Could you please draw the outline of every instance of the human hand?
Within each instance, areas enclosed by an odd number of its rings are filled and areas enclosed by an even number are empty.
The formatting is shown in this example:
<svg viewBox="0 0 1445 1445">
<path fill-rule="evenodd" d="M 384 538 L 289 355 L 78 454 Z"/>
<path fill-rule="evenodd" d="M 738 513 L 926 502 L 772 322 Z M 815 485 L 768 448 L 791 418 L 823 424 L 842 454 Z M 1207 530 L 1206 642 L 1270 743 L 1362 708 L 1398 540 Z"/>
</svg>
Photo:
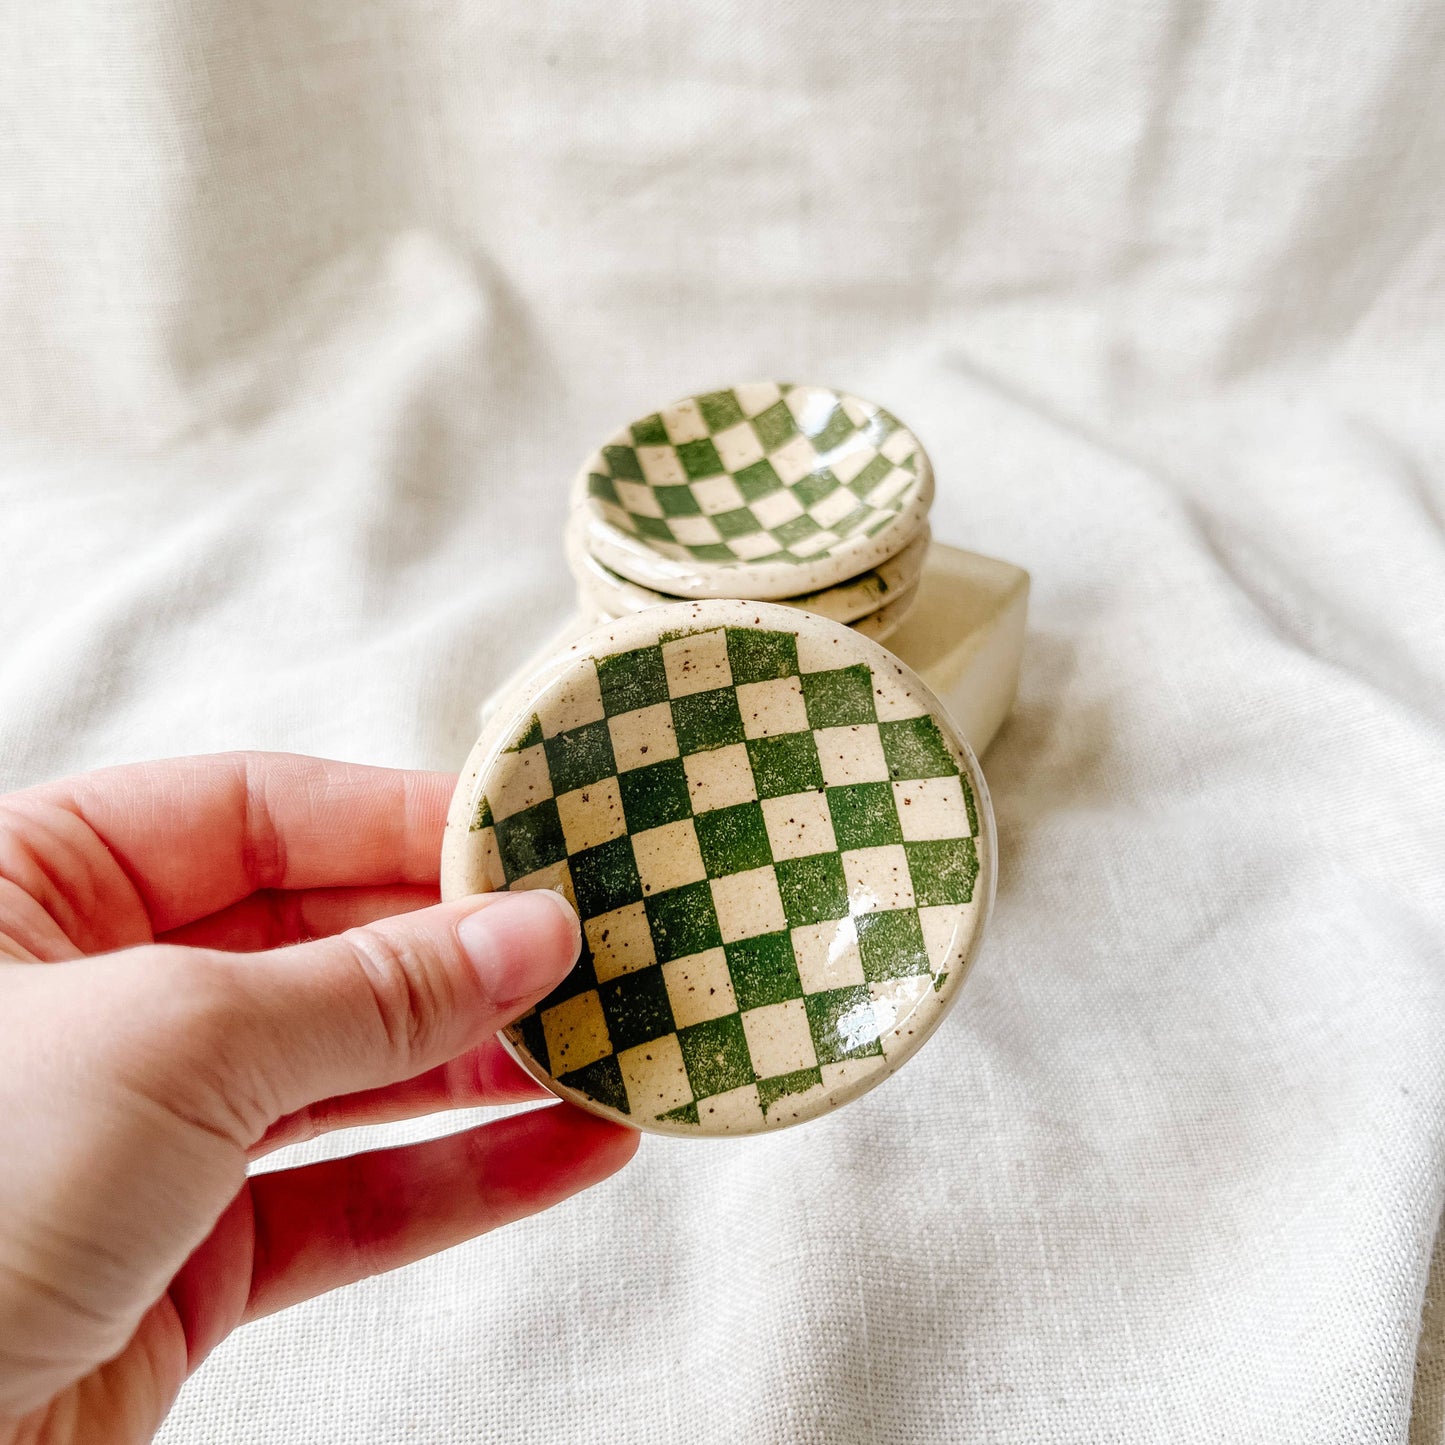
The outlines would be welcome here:
<svg viewBox="0 0 1445 1445">
<path fill-rule="evenodd" d="M 252 753 L 107 769 L 0 799 L 0 1441 L 148 1440 L 190 1371 L 237 1325 L 337 1286 L 398 1266 L 549 1206 L 618 1170 L 634 1153 L 638 1135 L 560 1103 L 420 1144 L 247 1177 L 247 1163 L 270 1149 L 334 1128 L 409 1117 L 447 1108 L 549 1097 L 515 1065 L 492 1035 L 552 988 L 576 961 L 578 923 L 563 900 L 544 892 L 484 895 L 435 907 L 437 855 L 451 778 Z"/>
</svg>

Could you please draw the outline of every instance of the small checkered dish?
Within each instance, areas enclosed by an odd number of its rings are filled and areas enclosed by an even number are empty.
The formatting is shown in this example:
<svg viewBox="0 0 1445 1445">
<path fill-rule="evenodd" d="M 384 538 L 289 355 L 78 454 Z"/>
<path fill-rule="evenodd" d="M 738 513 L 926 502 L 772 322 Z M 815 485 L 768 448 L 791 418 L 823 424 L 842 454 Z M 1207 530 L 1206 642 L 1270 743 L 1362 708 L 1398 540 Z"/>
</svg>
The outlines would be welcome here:
<svg viewBox="0 0 1445 1445">
<path fill-rule="evenodd" d="M 934 697 L 892 654 L 842 624 L 763 603 L 710 601 L 664 606 L 598 626 L 507 698 L 471 754 L 450 810 L 441 864 L 444 897 L 503 888 L 556 888 L 578 907 L 585 943 L 573 974 L 503 1036 L 524 1067 L 565 1100 L 647 1131 L 694 1136 L 759 1132 L 818 1117 L 881 1082 L 918 1050 L 951 1005 L 977 950 L 994 890 L 994 834 L 989 798 L 975 759 Z"/>
<path fill-rule="evenodd" d="M 573 491 L 587 553 L 624 578 L 663 593 L 685 598 L 786 598 L 823 589 L 857 576 L 900 552 L 919 532 L 933 497 L 933 475 L 928 459 L 913 433 L 877 404 L 826 388 L 765 382 L 685 398 L 624 428 L 587 461 Z"/>
</svg>

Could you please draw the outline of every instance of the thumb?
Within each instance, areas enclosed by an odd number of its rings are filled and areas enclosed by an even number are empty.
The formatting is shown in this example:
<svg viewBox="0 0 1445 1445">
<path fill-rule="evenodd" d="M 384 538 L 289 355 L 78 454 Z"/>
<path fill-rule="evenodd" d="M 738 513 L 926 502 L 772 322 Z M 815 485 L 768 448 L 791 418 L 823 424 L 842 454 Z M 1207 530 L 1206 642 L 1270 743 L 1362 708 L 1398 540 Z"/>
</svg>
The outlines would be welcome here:
<svg viewBox="0 0 1445 1445">
<path fill-rule="evenodd" d="M 402 1081 L 453 1058 L 512 1021 L 564 979 L 580 953 L 580 930 L 575 912 L 561 894 L 543 889 L 478 895 L 373 923 L 332 937 L 252 956 L 222 956 L 232 984 L 225 989 L 231 1028 L 222 1075 L 267 1117 L 258 1121 L 262 1129 L 281 1116 L 317 1100 Z"/>
</svg>

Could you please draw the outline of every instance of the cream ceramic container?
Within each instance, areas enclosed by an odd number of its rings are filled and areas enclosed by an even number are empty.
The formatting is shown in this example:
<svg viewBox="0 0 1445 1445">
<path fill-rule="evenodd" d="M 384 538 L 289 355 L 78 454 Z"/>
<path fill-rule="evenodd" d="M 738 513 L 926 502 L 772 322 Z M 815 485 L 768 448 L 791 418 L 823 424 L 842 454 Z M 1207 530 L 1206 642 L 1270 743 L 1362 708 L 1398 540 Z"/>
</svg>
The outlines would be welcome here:
<svg viewBox="0 0 1445 1445">
<path fill-rule="evenodd" d="M 902 551 L 919 534 L 933 496 L 933 474 L 928 458 L 913 433 L 878 405 L 829 388 L 764 382 L 688 397 L 630 424 L 589 459 L 574 486 L 573 505 L 584 551 L 620 577 L 648 589 L 678 597 L 792 598 L 857 578 Z"/>
<path fill-rule="evenodd" d="M 794 609 L 740 601 L 703 601 L 656 607 L 592 628 L 511 687 L 497 705 L 466 765 L 448 817 L 442 863 L 443 897 L 502 888 L 556 888 L 577 906 L 586 943 L 572 976 L 504 1036 L 522 1065 L 562 1098 L 647 1131 L 688 1135 L 751 1133 L 813 1119 L 875 1086 L 909 1059 L 944 1018 L 976 954 L 994 892 L 995 848 L 989 796 L 973 754 L 938 700 L 910 669 L 855 629 Z"/>
</svg>

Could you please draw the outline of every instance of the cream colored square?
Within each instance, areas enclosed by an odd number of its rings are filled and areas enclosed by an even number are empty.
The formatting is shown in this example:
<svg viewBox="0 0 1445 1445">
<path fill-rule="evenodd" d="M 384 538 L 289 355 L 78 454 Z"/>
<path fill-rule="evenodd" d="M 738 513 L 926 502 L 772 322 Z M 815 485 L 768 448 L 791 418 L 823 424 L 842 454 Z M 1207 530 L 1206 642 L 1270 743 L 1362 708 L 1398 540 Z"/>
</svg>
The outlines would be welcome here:
<svg viewBox="0 0 1445 1445">
<path fill-rule="evenodd" d="M 874 1020 L 885 1056 L 891 1059 L 901 1051 L 906 1052 L 920 1042 L 920 1030 L 924 1023 L 920 1006 L 931 1000 L 934 991 L 931 976 L 915 975 L 871 984 L 868 989 L 873 1000 Z"/>
<path fill-rule="evenodd" d="M 712 439 L 725 468 L 734 473 L 763 459 L 764 450 L 753 429 L 746 421 L 715 434 Z"/>
<path fill-rule="evenodd" d="M 662 654 L 670 698 L 676 698 L 729 686 L 732 681 L 725 631 L 719 629 L 676 639 L 663 645 Z"/>
<path fill-rule="evenodd" d="M 840 403 L 846 415 L 855 427 L 863 428 L 867 425 L 872 414 L 869 406 L 858 398 L 850 395 L 846 395 L 840 398 Z"/>
<path fill-rule="evenodd" d="M 637 1119 L 650 1119 L 690 1102 L 693 1097 L 677 1035 L 669 1034 L 623 1051 L 616 1056 L 626 1087 L 631 1116 Z"/>
<path fill-rule="evenodd" d="M 471 893 L 499 891 L 506 888 L 505 871 L 501 862 L 495 827 L 469 831 L 468 845 L 461 853 L 459 860 L 463 869 L 461 887 L 464 892 Z"/>
<path fill-rule="evenodd" d="M 805 731 L 809 728 L 800 680 L 796 676 L 740 685 L 735 689 L 746 738 L 751 739 Z"/>
<path fill-rule="evenodd" d="M 969 818 L 959 776 L 895 781 L 892 787 L 903 836 L 907 842 L 970 836 Z"/>
<path fill-rule="evenodd" d="M 781 398 L 781 390 L 775 382 L 741 384 L 733 388 L 734 394 L 744 415 L 750 418 L 756 416 L 775 404 Z"/>
<path fill-rule="evenodd" d="M 670 441 L 676 445 L 705 438 L 709 432 L 696 398 L 688 398 L 667 407 L 660 413 L 663 424 Z"/>
<path fill-rule="evenodd" d="M 710 885 L 722 940 L 727 943 L 784 930 L 787 925 L 774 869 L 768 866 L 712 880 Z"/>
<path fill-rule="evenodd" d="M 766 799 L 760 803 L 774 859 L 779 861 L 836 851 L 837 846 L 826 796 L 821 790 Z"/>
<path fill-rule="evenodd" d="M 662 516 L 661 507 L 653 487 L 636 481 L 622 480 L 614 484 L 620 499 L 625 509 L 632 514 L 657 518 Z"/>
<path fill-rule="evenodd" d="M 741 1018 L 755 1072 L 761 1078 L 773 1077 L 816 1066 L 817 1060 L 805 1008 L 800 998 L 743 1012 Z"/>
<path fill-rule="evenodd" d="M 589 990 L 542 1011 L 541 1018 L 552 1073 L 560 1075 L 583 1067 L 611 1053 L 611 1043 L 597 990 Z"/>
<path fill-rule="evenodd" d="M 768 533 L 763 530 L 742 535 L 728 540 L 727 545 L 735 556 L 741 560 L 749 561 L 776 553 L 780 550 L 780 544 Z"/>
<path fill-rule="evenodd" d="M 493 771 L 494 775 L 487 794 L 494 819 L 501 821 L 554 796 L 543 745 L 539 743 L 517 753 L 504 753 Z"/>
<path fill-rule="evenodd" d="M 855 433 L 841 443 L 829 457 L 829 468 L 838 479 L 846 484 L 851 482 L 878 453 L 861 435 Z"/>
<path fill-rule="evenodd" d="M 817 454 L 806 436 L 796 435 L 770 455 L 770 460 L 775 470 L 784 483 L 791 486 L 814 470 L 817 465 Z"/>
<path fill-rule="evenodd" d="M 805 509 L 794 493 L 785 489 L 780 489 L 757 500 L 751 504 L 752 511 L 764 528 L 773 529 L 803 514 Z"/>
<path fill-rule="evenodd" d="M 793 951 L 803 991 L 810 994 L 863 983 L 865 979 L 858 946 L 856 926 L 851 916 L 838 920 L 827 920 L 817 924 L 794 928 L 791 933 Z"/>
<path fill-rule="evenodd" d="M 516 879 L 510 886 L 512 891 L 523 891 L 546 889 L 559 893 L 575 907 L 576 903 L 568 861 L 562 860 Z"/>
<path fill-rule="evenodd" d="M 612 717 L 608 724 L 617 770 L 621 772 L 677 757 L 678 750 L 669 704 L 664 702 Z"/>
<path fill-rule="evenodd" d="M 824 1088 L 829 1093 L 846 1091 L 873 1077 L 887 1067 L 884 1060 L 875 1055 L 868 1057 L 844 1060 L 822 1065 L 820 1071 Z"/>
<path fill-rule="evenodd" d="M 693 823 L 689 817 L 673 823 L 633 834 L 631 840 L 636 863 L 644 894 L 651 895 L 703 880 L 706 876 Z"/>
<path fill-rule="evenodd" d="M 592 953 L 596 976 L 600 983 L 649 966 L 656 962 L 655 950 L 643 903 L 639 901 L 588 919 L 584 925 L 589 949 Z"/>
<path fill-rule="evenodd" d="M 687 483 L 688 478 L 675 450 L 669 446 L 649 446 L 636 448 L 640 467 L 648 483 L 653 487 Z"/>
<path fill-rule="evenodd" d="M 888 459 L 896 464 L 904 461 L 917 450 L 918 444 L 916 438 L 905 428 L 900 428 L 892 432 L 879 449 Z"/>
<path fill-rule="evenodd" d="M 594 664 L 576 668 L 548 693 L 546 704 L 546 723 L 543 733 L 549 737 L 601 720 L 605 715 L 598 678 Z"/>
<path fill-rule="evenodd" d="M 811 506 L 808 511 L 815 521 L 825 528 L 829 528 L 858 507 L 858 500 L 854 494 L 845 487 L 840 487 Z"/>
<path fill-rule="evenodd" d="M 756 799 L 756 791 L 748 755 L 743 743 L 686 756 L 684 764 L 694 814 Z"/>
<path fill-rule="evenodd" d="M 681 1028 L 736 1012 L 737 1005 L 724 950 L 718 948 L 670 961 L 661 967 L 675 1023 Z"/>
<path fill-rule="evenodd" d="M 831 531 L 819 531 L 790 544 L 789 550 L 797 556 L 803 557 L 816 555 L 829 550 L 841 539 Z"/>
<path fill-rule="evenodd" d="M 696 515 L 687 515 L 669 518 L 668 524 L 677 540 L 690 546 L 714 544 L 721 540 L 721 534 L 715 524 L 708 517 Z"/>
<path fill-rule="evenodd" d="M 692 488 L 694 496 L 703 513 L 709 516 L 739 508 L 746 503 L 735 481 L 728 475 L 716 475 L 694 482 Z"/>
<path fill-rule="evenodd" d="M 863 913 L 907 908 L 914 906 L 914 894 L 906 856 L 901 844 L 845 851 L 840 855 L 848 890 L 850 912 L 855 916 Z"/>
<path fill-rule="evenodd" d="M 558 796 L 556 802 L 568 852 L 576 853 L 616 838 L 627 831 L 617 778 L 609 777 L 600 781 Z"/>
<path fill-rule="evenodd" d="M 959 966 L 960 961 L 957 956 L 959 941 L 968 939 L 977 904 L 972 903 L 939 905 L 920 908 L 918 914 L 930 968 L 935 974 L 951 970 Z"/>
<path fill-rule="evenodd" d="M 804 430 L 816 433 L 822 429 L 831 414 L 837 395 L 829 389 L 805 385 L 795 387 L 787 396 L 786 403 L 798 424 Z"/>
<path fill-rule="evenodd" d="M 854 725 L 820 729 L 813 734 L 825 783 L 830 787 L 889 780 L 889 773 L 877 726 L 869 722 Z"/>
<path fill-rule="evenodd" d="M 749 1085 L 707 1098 L 698 1101 L 699 1120 L 704 1130 L 710 1132 L 728 1132 L 752 1130 L 761 1126 L 764 1121 L 756 1084 Z"/>
</svg>

